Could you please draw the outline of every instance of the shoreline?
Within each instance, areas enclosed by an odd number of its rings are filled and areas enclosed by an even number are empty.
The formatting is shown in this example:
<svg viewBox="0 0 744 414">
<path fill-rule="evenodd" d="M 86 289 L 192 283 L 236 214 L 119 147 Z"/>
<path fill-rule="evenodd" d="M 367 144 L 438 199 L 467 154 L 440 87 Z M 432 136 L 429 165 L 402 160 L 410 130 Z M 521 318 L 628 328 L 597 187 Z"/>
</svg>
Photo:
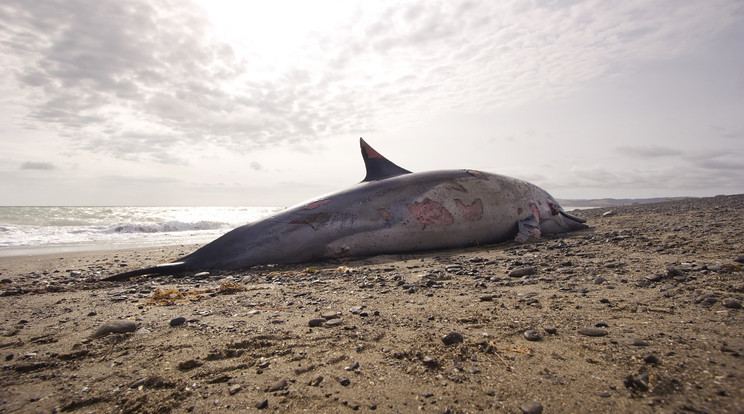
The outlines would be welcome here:
<svg viewBox="0 0 744 414">
<path fill-rule="evenodd" d="M 95 281 L 103 276 L 168 261 L 192 252 L 199 244 L 0 258 L 0 412 L 301 412 L 510 412 L 744 412 L 744 309 L 744 226 L 739 215 L 744 209 L 744 195 L 740 195 L 584 210 L 590 229 L 518 244 L 510 243 L 459 249 L 284 266 L 263 266 L 239 271 L 169 277 L 140 278 L 121 283 Z"/>
<path fill-rule="evenodd" d="M 4 248 L 0 249 L 0 259 L 14 257 L 25 257 L 48 256 L 73 254 L 73 255 L 90 253 L 95 254 L 103 252 L 114 252 L 134 250 L 141 250 L 177 247 L 184 246 L 196 246 L 200 247 L 207 243 L 176 243 L 154 244 L 137 244 L 135 241 L 130 243 L 121 243 L 95 244 L 88 243 L 57 245 L 15 247 Z"/>
</svg>

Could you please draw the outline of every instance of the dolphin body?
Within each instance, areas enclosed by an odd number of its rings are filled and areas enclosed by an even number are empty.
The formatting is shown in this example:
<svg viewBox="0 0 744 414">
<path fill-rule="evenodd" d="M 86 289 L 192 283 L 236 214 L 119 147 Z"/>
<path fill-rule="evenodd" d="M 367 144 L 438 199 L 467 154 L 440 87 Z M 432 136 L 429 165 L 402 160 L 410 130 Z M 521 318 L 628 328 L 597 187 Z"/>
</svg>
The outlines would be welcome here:
<svg viewBox="0 0 744 414">
<path fill-rule="evenodd" d="M 345 258 L 480 245 L 513 240 L 523 242 L 531 237 L 586 228 L 585 220 L 566 213 L 546 191 L 530 183 L 510 177 L 473 170 L 447 170 L 413 173 L 392 163 L 360 139 L 362 154 L 366 168 L 366 178 L 354 186 L 295 206 L 266 218 L 238 227 L 192 253 L 174 262 L 115 275 L 102 280 L 115 281 L 146 274 L 175 274 L 188 271 L 233 270 L 264 264 L 283 264 L 307 262 L 333 258 Z"/>
</svg>

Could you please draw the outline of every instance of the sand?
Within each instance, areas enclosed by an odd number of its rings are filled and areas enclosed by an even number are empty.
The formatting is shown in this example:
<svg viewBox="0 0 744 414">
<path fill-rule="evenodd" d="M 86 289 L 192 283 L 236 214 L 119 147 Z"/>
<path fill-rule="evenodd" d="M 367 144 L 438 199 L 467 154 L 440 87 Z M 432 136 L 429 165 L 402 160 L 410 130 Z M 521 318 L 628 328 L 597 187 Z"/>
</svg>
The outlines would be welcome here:
<svg viewBox="0 0 744 414">
<path fill-rule="evenodd" d="M 195 249 L 190 246 L 0 258 L 0 412 L 345 412 L 349 411 L 466 413 L 655 412 L 744 413 L 744 339 L 743 334 L 744 262 L 744 194 L 612 208 L 582 211 L 592 228 L 558 237 L 472 248 L 290 266 L 260 267 L 239 272 L 132 280 L 125 283 L 102 283 L 95 280 L 122 271 L 174 259 Z"/>
</svg>

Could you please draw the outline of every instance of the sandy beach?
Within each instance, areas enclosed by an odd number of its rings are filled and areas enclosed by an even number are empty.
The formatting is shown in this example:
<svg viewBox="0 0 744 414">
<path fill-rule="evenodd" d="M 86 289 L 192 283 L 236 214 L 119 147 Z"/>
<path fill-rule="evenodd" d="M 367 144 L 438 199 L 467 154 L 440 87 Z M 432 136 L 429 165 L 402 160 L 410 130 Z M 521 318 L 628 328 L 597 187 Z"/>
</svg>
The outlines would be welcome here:
<svg viewBox="0 0 744 414">
<path fill-rule="evenodd" d="M 103 412 L 115 413 L 292 412 L 560 413 L 583 412 L 689 413 L 744 413 L 744 270 L 744 194 L 580 211 L 576 213 L 589 219 L 590 229 L 528 242 L 290 266 L 264 266 L 242 271 L 171 277 L 141 278 L 122 283 L 97 282 L 101 277 L 178 258 L 199 246 L 181 246 L 28 256 L 0 257 L 0 413 Z"/>
</svg>

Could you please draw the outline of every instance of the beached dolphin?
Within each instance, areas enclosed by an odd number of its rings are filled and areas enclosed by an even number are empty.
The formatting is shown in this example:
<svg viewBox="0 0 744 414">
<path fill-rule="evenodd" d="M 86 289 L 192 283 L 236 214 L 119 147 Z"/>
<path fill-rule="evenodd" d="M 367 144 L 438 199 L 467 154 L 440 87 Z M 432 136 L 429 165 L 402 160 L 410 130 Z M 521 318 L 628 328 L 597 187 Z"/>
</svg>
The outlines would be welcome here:
<svg viewBox="0 0 744 414">
<path fill-rule="evenodd" d="M 396 165 L 381 155 L 361 139 L 362 154 L 366 167 L 366 178 L 350 188 L 303 203 L 263 219 L 237 228 L 175 262 L 115 275 L 102 280 L 123 280 L 130 277 L 148 274 L 173 274 L 190 271 L 233 270 L 263 264 L 279 264 L 300 263 L 335 258 L 346 258 L 481 245 L 512 240 L 524 242 L 531 236 L 569 231 L 586 228 L 585 220 L 566 213 L 548 193 L 535 185 L 518 179 L 474 170 L 447 170 L 413 173 Z"/>
</svg>

